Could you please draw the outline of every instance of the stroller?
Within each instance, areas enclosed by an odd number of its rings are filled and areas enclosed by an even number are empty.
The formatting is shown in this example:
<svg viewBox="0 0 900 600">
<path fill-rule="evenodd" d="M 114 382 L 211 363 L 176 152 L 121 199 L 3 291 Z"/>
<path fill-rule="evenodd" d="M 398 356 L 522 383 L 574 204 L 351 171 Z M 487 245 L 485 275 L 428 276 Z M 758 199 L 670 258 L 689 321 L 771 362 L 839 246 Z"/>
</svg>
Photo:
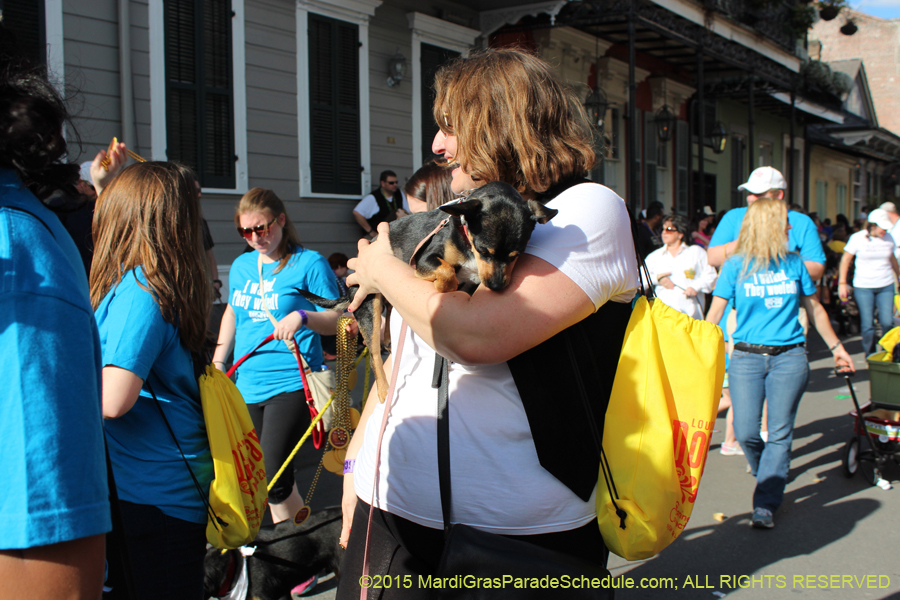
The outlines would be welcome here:
<svg viewBox="0 0 900 600">
<path fill-rule="evenodd" d="M 861 408 L 850 380 L 851 372 L 836 370 L 836 374 L 844 377 L 848 385 L 855 410 L 850 413 L 854 420 L 853 434 L 846 444 L 843 452 L 842 463 L 844 476 L 851 478 L 859 471 L 870 485 L 876 485 L 886 490 L 893 487 L 885 477 L 889 459 L 900 466 L 900 363 L 884 362 L 886 352 L 871 355 L 867 360 L 870 374 L 870 401 Z"/>
<path fill-rule="evenodd" d="M 861 330 L 859 311 L 856 301 L 852 295 L 845 301 L 841 299 L 838 292 L 838 271 L 836 266 L 827 271 L 825 277 L 825 288 L 822 303 L 838 326 L 838 334 L 842 336 L 858 335 Z M 853 265 L 851 265 L 847 280 L 852 280 L 852 273 Z"/>
</svg>

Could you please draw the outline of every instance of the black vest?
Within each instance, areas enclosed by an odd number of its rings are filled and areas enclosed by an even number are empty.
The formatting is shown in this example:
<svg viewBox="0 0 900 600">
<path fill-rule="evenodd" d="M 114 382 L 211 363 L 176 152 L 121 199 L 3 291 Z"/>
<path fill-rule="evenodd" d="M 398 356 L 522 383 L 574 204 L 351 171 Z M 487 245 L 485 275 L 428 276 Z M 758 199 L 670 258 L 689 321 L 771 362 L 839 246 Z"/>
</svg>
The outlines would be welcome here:
<svg viewBox="0 0 900 600">
<path fill-rule="evenodd" d="M 525 410 L 540 463 L 548 471 L 586 502 L 589 498 L 598 481 L 600 460 L 591 424 L 602 441 L 605 417 L 627 325 L 632 311 L 632 303 L 607 302 L 592 315 L 533 348 L 511 359 L 508 364 Z M 545 192 L 540 199 L 544 204 L 574 185 L 588 181 L 582 178 L 574 178 L 556 184 Z"/>
<path fill-rule="evenodd" d="M 591 428 L 592 422 L 602 441 L 605 416 L 624 338 L 632 307 L 631 303 L 608 302 L 590 316 L 507 362 L 523 404 L 541 465 L 585 501 L 589 499 L 599 477 L 600 460 Z"/>
<path fill-rule="evenodd" d="M 403 199 L 402 192 L 398 189 L 394 194 L 391 200 L 387 200 L 384 196 L 382 188 L 380 186 L 371 192 L 377 203 L 380 210 L 366 221 L 373 230 L 377 229 L 377 225 L 382 222 L 391 222 L 396 219 L 396 214 L 397 210 L 403 208 Z"/>
</svg>

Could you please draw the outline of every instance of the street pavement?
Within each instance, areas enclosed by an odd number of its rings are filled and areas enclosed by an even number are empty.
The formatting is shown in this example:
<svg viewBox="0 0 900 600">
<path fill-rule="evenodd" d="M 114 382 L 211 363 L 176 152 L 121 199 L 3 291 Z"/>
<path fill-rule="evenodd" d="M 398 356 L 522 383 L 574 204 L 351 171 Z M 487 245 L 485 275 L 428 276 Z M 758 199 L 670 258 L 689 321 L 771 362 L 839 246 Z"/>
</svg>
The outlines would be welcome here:
<svg viewBox="0 0 900 600">
<path fill-rule="evenodd" d="M 900 529 L 900 469 L 894 464 L 886 475 L 897 487 L 887 491 L 869 485 L 859 473 L 849 480 L 842 473 L 841 458 L 853 427 L 851 399 L 844 379 L 832 376 L 833 359 L 817 333 L 809 332 L 811 378 L 797 415 L 791 469 L 784 503 L 775 516 L 775 529 L 759 531 L 748 526 L 754 480 L 747 472 L 743 456 L 724 456 L 718 453 L 724 430 L 724 414 L 718 419 L 704 475 L 690 522 L 679 539 L 652 560 L 629 562 L 612 555 L 608 567 L 618 586 L 632 580 L 635 588 L 616 591 L 616 598 L 630 600 L 659 599 L 671 600 L 731 598 L 760 600 L 794 598 L 800 595 L 809 598 L 900 600 L 900 552 L 893 544 Z M 844 344 L 854 358 L 858 374 L 852 380 L 861 404 L 869 397 L 868 375 L 858 335 Z M 325 473 L 321 478 L 312 502 L 313 508 L 340 504 L 340 477 Z M 295 463 L 301 492 L 312 478 L 319 455 L 304 447 Z M 307 597 L 328 600 L 334 598 L 334 580 L 330 575 Z"/>
</svg>

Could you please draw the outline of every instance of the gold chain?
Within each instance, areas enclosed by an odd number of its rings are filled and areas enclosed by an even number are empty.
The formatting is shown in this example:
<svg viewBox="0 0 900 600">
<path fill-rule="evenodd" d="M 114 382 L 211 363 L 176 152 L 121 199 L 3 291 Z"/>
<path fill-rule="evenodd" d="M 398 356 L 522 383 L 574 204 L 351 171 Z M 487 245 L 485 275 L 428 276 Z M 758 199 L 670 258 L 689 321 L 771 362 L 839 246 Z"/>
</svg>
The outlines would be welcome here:
<svg viewBox="0 0 900 600">
<path fill-rule="evenodd" d="M 347 326 L 352 320 L 348 317 L 341 317 L 337 324 L 337 337 L 336 386 L 331 407 L 333 411 L 332 430 L 340 428 L 349 434 L 351 427 L 349 377 L 355 366 L 355 359 L 357 351 L 357 337 L 349 335 L 346 330 Z M 323 468 L 324 458 L 329 451 L 336 450 L 331 441 L 331 432 L 328 432 L 326 444 L 305 500 L 305 506 L 311 506 L 311 501 Z"/>
</svg>

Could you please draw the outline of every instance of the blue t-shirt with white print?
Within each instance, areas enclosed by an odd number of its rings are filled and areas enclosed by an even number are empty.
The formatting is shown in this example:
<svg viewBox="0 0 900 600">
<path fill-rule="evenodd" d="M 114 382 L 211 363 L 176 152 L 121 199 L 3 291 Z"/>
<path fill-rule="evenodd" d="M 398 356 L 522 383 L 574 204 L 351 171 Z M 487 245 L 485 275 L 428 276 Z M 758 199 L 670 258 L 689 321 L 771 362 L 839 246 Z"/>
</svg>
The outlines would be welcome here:
<svg viewBox="0 0 900 600">
<path fill-rule="evenodd" d="M 743 259 L 741 255 L 732 256 L 723 266 L 713 294 L 727 300 L 734 299 L 737 319 L 737 326 L 733 336 L 734 342 L 778 346 L 803 342 L 805 338 L 798 318 L 801 295 L 811 295 L 815 293 L 815 286 L 799 254 L 790 253 L 783 260 L 756 271 L 749 270 L 749 274 L 743 274 Z"/>
<path fill-rule="evenodd" d="M 275 319 L 279 320 L 299 309 L 309 312 L 323 310 L 310 303 L 300 295 L 296 287 L 325 298 L 336 298 L 340 296 L 334 275 L 327 261 L 319 253 L 299 247 L 281 271 L 275 272 L 279 263 L 275 262 L 262 265 L 267 305 Z M 261 304 L 257 252 L 248 252 L 235 259 L 229 272 L 229 302 L 235 315 L 236 332 L 234 354 L 236 360 L 248 353 L 273 332 L 274 328 Z M 259 403 L 282 393 L 297 391 L 303 388 L 297 362 L 283 341 L 274 340 L 261 348 L 238 368 L 236 385 L 247 403 Z M 295 336 L 300 351 L 313 371 L 321 369 L 323 359 L 320 336 L 307 327 L 302 327 Z"/>
</svg>

